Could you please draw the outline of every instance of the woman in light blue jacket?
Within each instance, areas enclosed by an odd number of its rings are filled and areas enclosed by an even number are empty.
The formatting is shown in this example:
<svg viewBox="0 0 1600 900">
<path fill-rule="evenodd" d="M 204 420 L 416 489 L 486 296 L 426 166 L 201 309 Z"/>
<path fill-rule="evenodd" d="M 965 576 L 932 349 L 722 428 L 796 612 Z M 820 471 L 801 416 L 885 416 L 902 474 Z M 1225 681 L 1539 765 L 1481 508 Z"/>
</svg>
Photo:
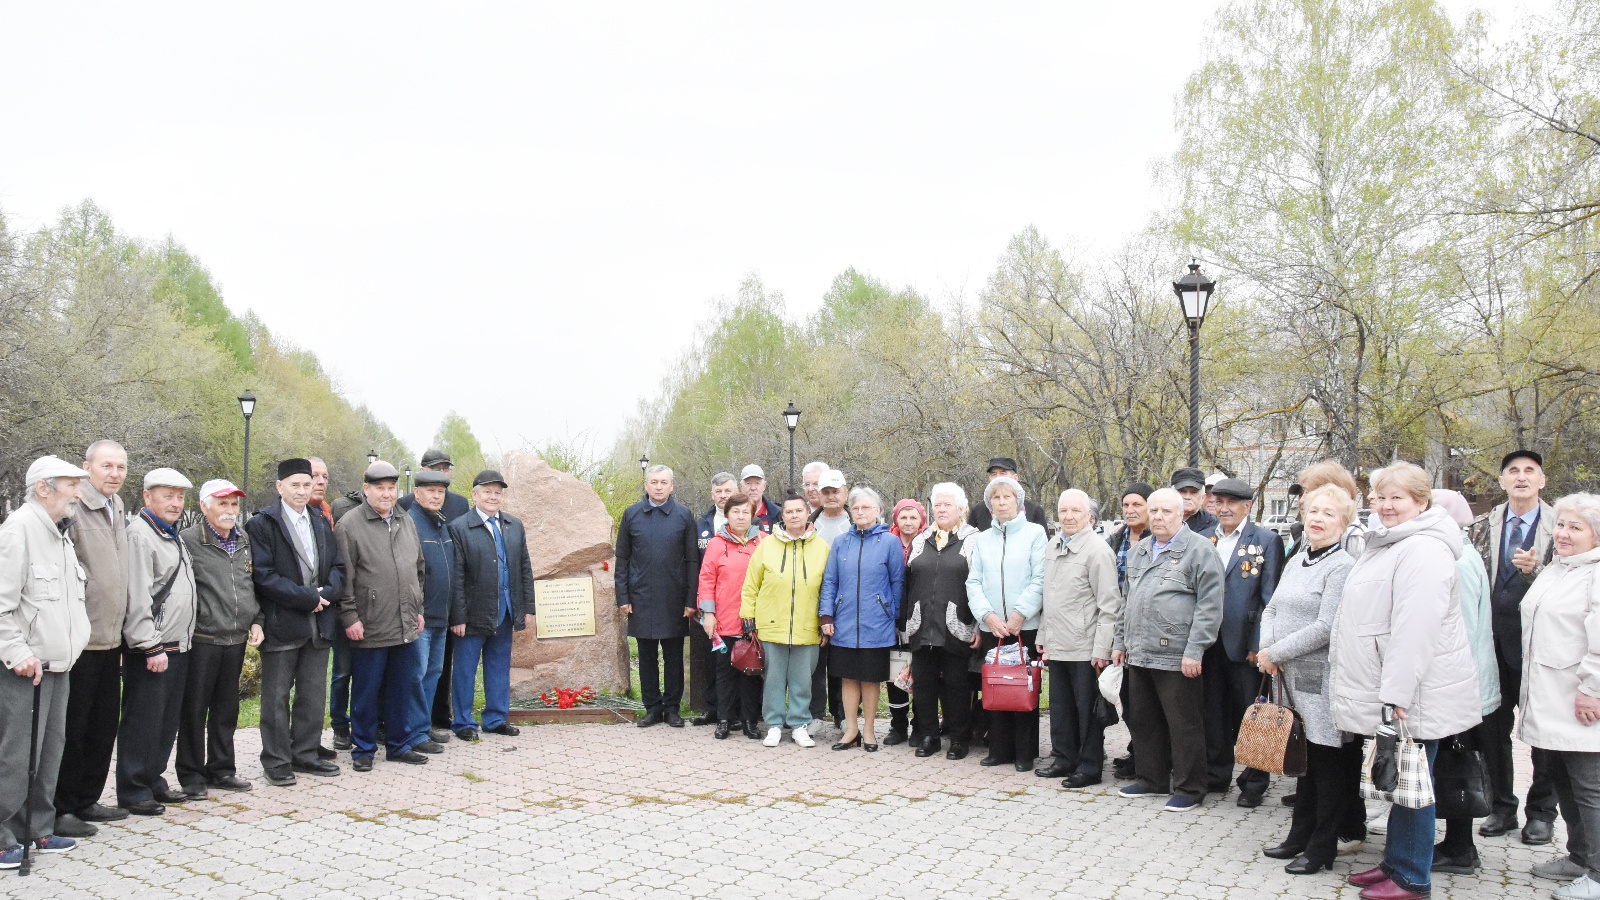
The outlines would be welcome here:
<svg viewBox="0 0 1600 900">
<path fill-rule="evenodd" d="M 1036 646 L 1042 600 L 1043 566 L 1047 537 L 1044 528 L 1021 517 L 1025 493 L 1017 481 L 1001 475 L 988 483 L 983 498 L 993 516 L 993 526 L 972 538 L 975 543 L 966 584 L 969 607 L 982 633 L 980 649 L 987 657 L 1001 641 L 1014 642 L 1020 639 L 1023 648 Z M 985 767 L 1013 763 L 1017 771 L 1030 771 L 1038 754 L 1039 711 L 1011 712 L 987 710 L 989 753 L 981 762 Z"/>
<path fill-rule="evenodd" d="M 828 663 L 829 675 L 840 677 L 845 714 L 844 735 L 831 749 L 838 751 L 861 745 L 863 751 L 874 752 L 878 749 L 874 730 L 879 684 L 889 678 L 889 650 L 897 644 L 895 624 L 901 601 L 906 557 L 899 537 L 881 522 L 882 499 L 871 487 L 859 486 L 851 491 L 848 500 L 853 529 L 833 540 L 823 578 L 819 606 L 820 629 L 831 643 Z M 855 711 L 859 705 L 864 715 L 864 726 L 858 731 Z"/>
</svg>

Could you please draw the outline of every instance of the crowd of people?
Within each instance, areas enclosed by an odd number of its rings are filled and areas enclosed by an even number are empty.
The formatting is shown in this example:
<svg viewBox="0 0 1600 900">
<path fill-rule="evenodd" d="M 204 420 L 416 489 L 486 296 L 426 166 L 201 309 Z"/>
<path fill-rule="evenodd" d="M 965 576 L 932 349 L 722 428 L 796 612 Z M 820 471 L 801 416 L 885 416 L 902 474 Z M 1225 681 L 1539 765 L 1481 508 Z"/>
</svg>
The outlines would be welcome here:
<svg viewBox="0 0 1600 900">
<path fill-rule="evenodd" d="M 1078 791 L 1104 781 L 1108 692 L 1128 725 L 1129 753 L 1111 763 L 1120 796 L 1182 814 L 1237 788 L 1240 808 L 1261 806 L 1273 776 L 1234 761 L 1242 719 L 1275 682 L 1305 727 L 1306 770 L 1283 801 L 1294 807 L 1288 835 L 1261 852 L 1298 876 L 1320 873 L 1375 832 L 1387 834 L 1381 865 L 1346 877 L 1369 900 L 1427 897 L 1433 872 L 1472 874 L 1480 865 L 1471 818 L 1452 818 L 1435 846 L 1435 807 L 1397 803 L 1370 818 L 1362 793 L 1366 740 L 1392 726 L 1419 744 L 1431 764 L 1442 743 L 1483 758 L 1492 808 L 1475 833 L 1492 839 L 1518 830 L 1511 734 L 1534 748 L 1521 840 L 1548 845 L 1557 813 L 1567 822 L 1567 854 L 1535 865 L 1533 875 L 1560 881 L 1556 898 L 1600 898 L 1600 711 L 1600 611 L 1592 601 L 1600 552 L 1600 497 L 1578 492 L 1546 504 L 1542 457 L 1520 449 L 1501 461 L 1506 500 L 1481 517 L 1417 466 L 1400 461 L 1371 474 L 1365 499 L 1349 471 L 1329 460 L 1298 473 L 1299 521 L 1286 538 L 1250 519 L 1256 491 L 1241 480 L 1182 467 L 1164 488 L 1135 482 L 1121 496 L 1122 523 L 1102 538 L 1097 501 L 1075 488 L 1058 496 L 1053 523 L 1020 483 L 1013 459 L 992 459 L 979 503 L 952 481 L 894 503 L 821 461 L 803 468 L 803 490 L 770 502 L 759 465 L 712 479 L 713 506 L 698 518 L 675 498 L 671 469 L 647 469 L 644 498 L 623 512 L 616 535 L 616 600 L 638 649 L 643 726 L 683 727 L 685 644 L 713 673 L 703 716 L 713 735 L 811 747 L 831 723 L 838 752 L 911 744 L 915 757 L 959 760 L 983 745 L 982 766 L 1012 766 Z M 473 478 L 472 502 L 449 492 L 450 458 L 430 449 L 411 495 L 399 496 L 399 472 L 382 460 L 367 467 L 360 492 L 327 501 L 328 468 L 314 456 L 277 462 L 277 499 L 244 522 L 239 487 L 217 478 L 198 488 L 200 522 L 178 529 L 192 482 L 168 467 L 144 475 L 141 509 L 126 515 L 120 496 L 128 458 L 114 441 L 91 444 L 80 467 L 52 456 L 36 460 L 26 475 L 27 501 L 0 526 L 0 717 L 0 868 L 16 867 L 25 853 L 61 853 L 105 823 L 226 791 L 251 791 L 233 760 L 246 646 L 260 649 L 262 777 L 273 786 L 341 774 L 336 752 L 347 749 L 354 772 L 372 771 L 381 743 L 386 761 L 420 766 L 455 740 L 518 734 L 508 720 L 512 633 L 534 625 L 526 529 L 501 507 L 507 481 L 491 469 Z M 1040 761 L 1040 712 L 986 706 L 979 671 L 1002 657 L 1041 662 L 1047 672 L 1050 755 Z M 760 672 L 733 664 L 734 646 L 759 640 Z M 101 804 L 114 752 L 116 806 Z M 879 740 L 880 689 L 889 709 L 889 731 Z M 324 716 L 332 718 L 333 748 L 323 746 Z M 175 748 L 177 785 L 164 779 Z"/>
</svg>

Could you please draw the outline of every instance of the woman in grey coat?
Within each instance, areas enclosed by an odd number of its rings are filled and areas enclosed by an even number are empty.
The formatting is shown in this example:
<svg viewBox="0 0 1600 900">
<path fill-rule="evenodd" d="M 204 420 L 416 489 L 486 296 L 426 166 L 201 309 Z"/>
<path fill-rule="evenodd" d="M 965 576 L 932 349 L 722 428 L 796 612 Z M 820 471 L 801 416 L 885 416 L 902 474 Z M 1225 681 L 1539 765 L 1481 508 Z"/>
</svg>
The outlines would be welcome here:
<svg viewBox="0 0 1600 900">
<path fill-rule="evenodd" d="M 1307 737 L 1307 773 L 1299 779 L 1290 833 L 1279 845 L 1262 850 L 1268 858 L 1293 860 L 1284 867 L 1289 874 L 1311 874 L 1332 866 L 1341 836 L 1352 840 L 1364 837 L 1364 808 L 1358 792 L 1362 761 L 1362 739 L 1341 731 L 1333 722 L 1328 695 L 1330 681 L 1329 638 L 1344 592 L 1345 579 L 1356 561 L 1341 549 L 1341 537 L 1357 513 L 1353 497 L 1337 484 L 1327 484 L 1304 496 L 1300 506 L 1304 529 L 1297 553 L 1285 563 L 1280 584 L 1262 615 L 1258 667 L 1284 683 L 1288 701 L 1302 717 Z"/>
</svg>

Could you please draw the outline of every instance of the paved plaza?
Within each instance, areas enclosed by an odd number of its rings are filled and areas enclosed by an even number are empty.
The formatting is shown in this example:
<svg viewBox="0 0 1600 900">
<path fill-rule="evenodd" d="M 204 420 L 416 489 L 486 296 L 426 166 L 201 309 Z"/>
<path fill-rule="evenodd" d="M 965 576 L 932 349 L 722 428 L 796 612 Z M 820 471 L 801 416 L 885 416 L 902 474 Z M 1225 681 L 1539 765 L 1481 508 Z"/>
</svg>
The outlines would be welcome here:
<svg viewBox="0 0 1600 900">
<path fill-rule="evenodd" d="M 1236 792 L 1187 815 L 1161 813 L 1161 802 L 1121 800 L 1112 781 L 1080 792 L 1006 767 L 981 768 L 981 747 L 963 761 L 915 758 L 908 747 L 830 752 L 831 728 L 814 750 L 787 741 L 775 750 L 740 736 L 714 742 L 708 728 L 639 728 L 623 725 L 545 725 L 470 746 L 458 741 L 424 767 L 379 762 L 369 775 L 346 770 L 333 779 L 302 776 L 293 788 L 274 788 L 259 781 L 257 731 L 239 732 L 240 774 L 258 781 L 253 793 L 213 795 L 158 818 L 111 824 L 69 854 L 39 859 L 32 877 L 0 872 L 0 896 L 41 900 L 166 897 L 242 898 L 739 897 L 1231 898 L 1356 896 L 1341 875 L 1377 864 L 1382 836 L 1335 864 L 1335 875 L 1292 877 L 1258 851 L 1286 834 L 1289 812 L 1277 799 L 1293 782 L 1277 778 L 1267 804 L 1253 811 L 1235 807 Z M 1556 851 L 1526 847 L 1512 836 L 1478 840 L 1485 868 L 1475 877 L 1438 876 L 1435 898 L 1544 897 L 1556 885 L 1531 878 L 1528 867 Z M 1107 736 L 1110 749 L 1119 753 L 1127 734 L 1120 725 Z"/>
</svg>

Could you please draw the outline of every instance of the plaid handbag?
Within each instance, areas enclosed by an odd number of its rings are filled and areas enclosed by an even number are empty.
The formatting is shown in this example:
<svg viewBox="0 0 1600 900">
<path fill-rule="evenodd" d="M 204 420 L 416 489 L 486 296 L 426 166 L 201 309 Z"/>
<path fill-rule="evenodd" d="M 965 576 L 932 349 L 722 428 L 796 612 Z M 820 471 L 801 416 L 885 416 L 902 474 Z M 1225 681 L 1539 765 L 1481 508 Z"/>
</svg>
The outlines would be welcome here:
<svg viewBox="0 0 1600 900">
<path fill-rule="evenodd" d="M 1365 759 L 1360 793 L 1364 799 L 1391 802 L 1406 808 L 1423 809 L 1434 805 L 1435 799 L 1433 784 L 1425 747 L 1411 738 L 1405 720 L 1399 722 L 1400 733 L 1395 748 L 1395 757 L 1398 774 L 1396 786 L 1392 791 L 1380 790 L 1373 782 L 1373 770 L 1379 742 L 1375 740 Z"/>
</svg>

